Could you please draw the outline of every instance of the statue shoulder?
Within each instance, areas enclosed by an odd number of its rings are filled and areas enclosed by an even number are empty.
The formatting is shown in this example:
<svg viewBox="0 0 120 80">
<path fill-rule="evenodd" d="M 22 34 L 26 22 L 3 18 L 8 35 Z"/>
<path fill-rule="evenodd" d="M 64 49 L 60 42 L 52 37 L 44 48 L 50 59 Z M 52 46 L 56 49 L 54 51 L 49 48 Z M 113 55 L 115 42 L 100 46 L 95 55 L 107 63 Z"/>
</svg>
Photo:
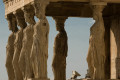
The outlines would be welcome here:
<svg viewBox="0 0 120 80">
<path fill-rule="evenodd" d="M 24 29 L 23 33 L 26 33 L 30 31 L 31 30 L 31 26 L 30 25 L 28 26 Z"/>
<path fill-rule="evenodd" d="M 11 33 L 8 39 L 8 41 L 14 41 L 15 37 L 15 34 L 13 33 Z"/>
<path fill-rule="evenodd" d="M 14 33 L 11 33 L 9 37 L 10 38 L 14 37 Z"/>
</svg>

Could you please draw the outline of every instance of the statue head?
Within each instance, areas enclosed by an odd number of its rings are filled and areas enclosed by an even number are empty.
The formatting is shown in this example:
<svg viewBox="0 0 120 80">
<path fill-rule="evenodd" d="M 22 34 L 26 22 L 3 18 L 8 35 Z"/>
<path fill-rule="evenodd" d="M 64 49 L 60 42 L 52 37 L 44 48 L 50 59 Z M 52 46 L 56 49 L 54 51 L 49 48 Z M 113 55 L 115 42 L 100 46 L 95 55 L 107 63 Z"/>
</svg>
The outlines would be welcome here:
<svg viewBox="0 0 120 80">
<path fill-rule="evenodd" d="M 97 5 L 98 6 L 94 5 L 93 8 L 93 18 L 94 20 L 98 20 L 100 15 L 101 16 L 102 16 L 102 12 L 104 7 L 100 5 L 99 6 Z"/>
<path fill-rule="evenodd" d="M 56 30 L 59 31 L 64 31 L 64 23 L 57 22 L 56 25 Z"/>
<path fill-rule="evenodd" d="M 34 15 L 35 15 L 33 6 L 29 5 L 27 7 L 26 5 L 23 9 L 25 20 L 27 22 L 30 24 L 35 24 Z"/>
<path fill-rule="evenodd" d="M 53 18 L 55 19 L 56 25 L 56 30 L 62 32 L 60 31 L 64 31 L 64 24 L 66 20 L 68 17 L 66 16 L 54 16 Z"/>
<path fill-rule="evenodd" d="M 34 3 L 35 13 L 36 17 L 40 19 L 44 19 L 45 17 L 46 8 L 49 3 L 49 0 L 35 0 Z"/>
<path fill-rule="evenodd" d="M 9 14 L 11 15 L 7 15 L 6 20 L 7 18 L 9 30 L 11 30 L 13 32 L 17 32 L 18 31 L 16 18 L 15 17 L 13 14 Z"/>
<path fill-rule="evenodd" d="M 16 18 L 18 27 L 19 25 L 20 27 L 20 28 L 24 29 L 27 25 L 25 21 L 24 14 L 22 10 L 20 10 L 15 12 L 14 13 L 14 14 Z"/>
<path fill-rule="evenodd" d="M 6 16 L 7 22 L 8 20 L 8 24 L 9 30 L 13 31 L 12 30 L 12 15 L 10 14 Z"/>
</svg>

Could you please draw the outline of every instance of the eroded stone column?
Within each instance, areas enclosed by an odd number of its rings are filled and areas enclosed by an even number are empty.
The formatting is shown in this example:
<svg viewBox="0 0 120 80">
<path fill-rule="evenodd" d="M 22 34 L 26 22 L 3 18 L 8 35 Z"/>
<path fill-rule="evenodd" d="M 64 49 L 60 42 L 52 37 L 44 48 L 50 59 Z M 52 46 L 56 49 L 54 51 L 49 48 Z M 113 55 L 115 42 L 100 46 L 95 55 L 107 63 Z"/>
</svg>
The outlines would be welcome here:
<svg viewBox="0 0 120 80">
<path fill-rule="evenodd" d="M 114 15 L 111 17 L 111 21 L 110 34 L 110 42 L 111 46 L 110 47 L 111 51 L 110 49 L 111 53 L 111 79 L 120 79 L 120 40 L 119 42 L 120 38 L 120 30 L 119 32 L 120 28 L 120 16 L 118 15 Z"/>
<path fill-rule="evenodd" d="M 14 52 L 13 61 L 12 61 L 14 69 L 15 75 L 15 80 L 23 80 L 22 71 L 20 69 L 18 62 L 20 54 L 22 47 L 23 34 L 23 30 L 27 25 L 24 18 L 24 13 L 20 10 L 21 11 L 14 12 L 14 13 L 16 17 L 18 26 L 20 26 L 20 30 L 16 33 L 16 38 L 14 44 L 15 44 L 14 49 L 15 51 Z"/>
<path fill-rule="evenodd" d="M 19 59 L 19 65 L 23 75 L 24 79 L 25 80 L 30 79 L 28 78 L 33 78 L 34 76 L 32 69 L 32 66 L 30 60 L 30 55 L 33 41 L 33 37 L 34 29 L 33 29 L 35 24 L 34 15 L 35 17 L 34 9 L 32 5 L 28 5 L 22 8 L 24 13 L 25 21 L 28 22 L 28 26 L 24 29 L 23 34 L 24 34 L 22 47 Z"/>
<path fill-rule="evenodd" d="M 97 3 L 92 3 L 93 15 L 93 19 L 94 17 L 95 22 L 91 28 L 90 31 L 90 45 L 88 55 L 89 55 L 88 58 L 89 70 L 91 74 L 91 78 L 96 79 L 104 79 L 105 77 L 105 69 L 104 69 L 106 57 L 105 52 L 105 40 L 104 42 L 105 33 L 104 20 L 103 22 L 102 12 L 106 4 L 107 3 L 99 2 Z"/>
<path fill-rule="evenodd" d="M 6 18 L 8 22 L 9 30 L 13 31 L 12 32 L 9 37 L 8 40 L 8 42 L 6 48 L 6 54 L 7 52 L 6 56 L 7 54 L 6 63 L 6 67 L 8 74 L 8 80 L 14 80 L 15 76 L 13 67 L 12 63 L 14 52 L 14 42 L 16 37 L 16 33 L 18 30 L 15 16 L 13 14 L 9 14 L 11 15 L 6 16 Z"/>
<path fill-rule="evenodd" d="M 64 24 L 67 18 L 68 17 L 52 17 L 55 19 L 56 23 L 56 30 L 59 32 L 55 38 L 54 47 L 54 53 L 52 65 L 54 76 L 54 80 L 66 80 L 66 60 L 68 49 L 68 45 L 67 41 L 68 39 L 67 34 L 64 28 Z"/>
<path fill-rule="evenodd" d="M 35 13 L 36 17 L 40 20 L 35 24 L 34 28 L 33 43 L 31 53 L 31 57 L 32 67 L 34 74 L 34 79 L 37 80 L 48 80 L 47 73 L 47 67 L 48 51 L 48 44 L 49 28 L 49 24 L 45 15 L 46 9 L 47 4 L 48 6 L 49 1 L 47 0 L 35 0 L 34 3 Z"/>
</svg>

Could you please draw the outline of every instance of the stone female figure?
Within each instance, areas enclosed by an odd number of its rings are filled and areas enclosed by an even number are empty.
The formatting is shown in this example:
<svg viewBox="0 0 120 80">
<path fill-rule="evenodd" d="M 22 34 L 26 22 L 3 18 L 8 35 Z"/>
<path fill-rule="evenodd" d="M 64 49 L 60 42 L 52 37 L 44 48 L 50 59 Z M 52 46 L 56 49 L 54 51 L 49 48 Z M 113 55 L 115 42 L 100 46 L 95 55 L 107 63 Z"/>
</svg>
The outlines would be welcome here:
<svg viewBox="0 0 120 80">
<path fill-rule="evenodd" d="M 104 24 L 102 16 L 102 11 L 104 7 L 105 6 L 99 5 L 97 6 L 93 6 L 93 18 L 94 18 L 96 22 L 95 23 L 91 28 L 91 32 L 89 33 L 91 33 L 89 52 L 88 52 L 89 54 L 87 55 L 91 55 L 89 57 L 90 61 L 88 61 L 88 64 L 92 63 L 91 66 L 92 64 L 92 69 L 89 65 L 89 68 L 92 73 L 94 72 L 93 77 L 93 79 L 104 79 L 105 77 L 105 72 L 104 68 L 106 56 L 105 55 L 105 40 L 104 42 L 105 31 Z M 94 70 L 93 72 L 93 68 L 94 66 Z"/>
<path fill-rule="evenodd" d="M 49 25 L 47 19 L 45 15 L 45 9 L 48 3 L 47 0 L 36 0 L 35 3 L 35 13 L 36 17 L 40 20 L 35 24 L 34 28 L 33 43 L 31 53 L 31 58 L 32 66 L 34 73 L 34 75 L 35 79 L 39 79 L 44 80 L 45 78 L 45 80 L 49 79 L 47 77 L 47 67 L 48 51 L 48 43 L 49 29 Z"/>
<path fill-rule="evenodd" d="M 64 28 L 64 25 L 65 19 L 60 17 L 56 18 L 58 17 L 55 18 L 56 22 L 56 28 L 58 32 L 59 30 L 59 32 L 56 37 L 54 43 L 54 52 L 52 65 L 54 76 L 54 80 L 66 80 L 66 60 L 68 48 L 67 39 L 68 39 L 67 36 L 66 32 Z"/>
<path fill-rule="evenodd" d="M 90 35 L 89 44 L 89 48 L 87 58 L 88 66 L 89 70 L 88 68 L 89 72 L 90 78 L 93 79 L 94 73 L 94 66 L 93 59 L 94 61 L 93 57 L 94 59 L 93 54 L 94 56 L 93 51 L 95 50 L 91 47 L 93 47 L 92 42 L 92 35 Z"/>
<path fill-rule="evenodd" d="M 15 44 L 14 49 L 15 51 L 14 52 L 13 61 L 12 61 L 14 69 L 15 75 L 15 80 L 23 80 L 22 72 L 21 72 L 18 61 L 19 59 L 20 54 L 22 47 L 23 33 L 23 29 L 27 26 L 24 19 L 24 15 L 23 12 L 20 11 L 20 12 L 15 13 L 15 14 L 17 21 L 17 22 L 21 29 L 16 33 L 16 38 L 14 44 Z"/>
<path fill-rule="evenodd" d="M 35 78 L 43 78 L 41 79 L 47 78 L 47 66 L 48 52 L 48 41 L 49 27 L 47 20 L 46 18 L 46 21 L 42 20 L 39 21 L 39 23 L 38 21 L 34 27 L 33 43 L 32 47 L 31 56 L 32 65 L 34 72 Z"/>
<path fill-rule="evenodd" d="M 34 77 L 33 74 L 33 72 L 31 68 L 30 55 L 33 41 L 33 37 L 34 29 L 33 28 L 35 27 L 33 27 L 35 24 L 34 15 L 36 14 L 32 11 L 34 11 L 33 7 L 30 5 L 26 6 L 25 6 L 23 10 L 24 12 L 25 21 L 29 23 L 29 25 L 24 29 L 23 34 L 24 34 L 22 47 L 19 59 L 20 70 L 21 69 L 23 74 L 24 80 L 27 80 L 33 77 Z"/>
<path fill-rule="evenodd" d="M 12 33 L 10 35 L 8 39 L 8 42 L 6 48 L 7 57 L 6 60 L 6 66 L 8 74 L 8 79 L 10 80 L 14 80 L 15 76 L 13 67 L 12 63 L 14 52 L 14 42 L 16 37 L 16 33 L 18 30 L 17 26 L 16 19 L 13 15 L 8 15 L 7 17 L 9 28 L 10 31 L 11 29 Z"/>
</svg>

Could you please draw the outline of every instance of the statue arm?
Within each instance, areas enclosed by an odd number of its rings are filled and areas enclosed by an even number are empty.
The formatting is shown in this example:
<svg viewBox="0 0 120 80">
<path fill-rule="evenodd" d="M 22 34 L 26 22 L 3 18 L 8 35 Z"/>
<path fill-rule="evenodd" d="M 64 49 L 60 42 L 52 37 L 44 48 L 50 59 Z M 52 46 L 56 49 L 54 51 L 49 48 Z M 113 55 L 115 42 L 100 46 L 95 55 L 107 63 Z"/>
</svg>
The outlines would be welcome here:
<svg viewBox="0 0 120 80">
<path fill-rule="evenodd" d="M 58 35 L 55 39 L 54 48 L 54 53 L 57 54 L 61 53 L 61 40 Z"/>
<path fill-rule="evenodd" d="M 63 56 L 67 57 L 68 49 L 68 45 L 66 40 L 64 43 L 64 47 Z"/>
<path fill-rule="evenodd" d="M 62 52 L 61 52 L 63 56 L 67 57 L 68 49 L 68 45 L 67 41 L 68 43 L 67 39 L 68 41 L 67 36 L 66 34 L 62 34 L 64 35 L 61 39 L 61 47 L 62 51 L 61 49 Z"/>
</svg>

